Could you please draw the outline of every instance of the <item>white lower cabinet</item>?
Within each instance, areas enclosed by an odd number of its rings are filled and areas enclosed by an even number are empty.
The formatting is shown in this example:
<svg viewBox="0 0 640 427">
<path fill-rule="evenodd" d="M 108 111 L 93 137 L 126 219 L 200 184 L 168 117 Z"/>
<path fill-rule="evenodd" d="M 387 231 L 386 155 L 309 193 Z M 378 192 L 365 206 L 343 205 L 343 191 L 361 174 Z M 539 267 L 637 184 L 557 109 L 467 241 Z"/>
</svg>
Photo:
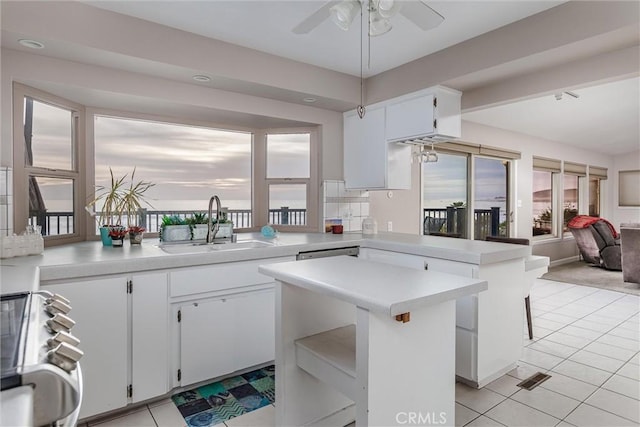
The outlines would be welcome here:
<svg viewBox="0 0 640 427">
<path fill-rule="evenodd" d="M 234 371 L 233 324 L 232 320 L 236 306 L 234 301 L 230 299 L 220 299 L 211 301 L 191 303 L 180 307 L 180 344 L 181 366 L 181 380 L 183 385 L 191 384 L 209 378 L 213 378 Z"/>
<path fill-rule="evenodd" d="M 266 289 L 210 300 L 191 302 L 180 307 L 180 353 L 181 385 L 187 385 L 217 377 L 260 364 L 274 360 L 275 330 L 274 304 L 274 289 Z"/>
<path fill-rule="evenodd" d="M 173 386 L 184 386 L 208 380 L 275 360 L 275 300 L 273 279 L 258 273 L 258 265 L 280 262 L 293 261 L 293 257 L 267 259 L 220 264 L 189 269 L 170 271 L 170 296 L 172 315 L 176 320 L 172 327 L 173 359 L 172 366 L 178 373 L 174 378 Z"/>
<path fill-rule="evenodd" d="M 58 284 L 41 283 L 42 289 L 65 296 L 71 301 L 72 310 L 68 315 L 77 323 L 70 332 L 81 340 L 80 349 L 85 353 L 80 362 L 84 380 L 84 392 L 80 418 L 90 417 L 167 394 L 175 386 L 192 384 L 272 361 L 275 357 L 275 307 L 273 279 L 258 273 L 257 265 L 294 260 L 293 256 L 177 269 L 165 272 L 124 274 Z M 181 370 L 181 381 L 175 376 L 177 368 Z"/>
<path fill-rule="evenodd" d="M 234 355 L 235 371 L 270 361 L 275 360 L 275 297 L 273 288 L 263 291 L 250 292 L 235 300 L 240 305 L 235 313 L 235 351 Z"/>
<path fill-rule="evenodd" d="M 168 286 L 166 273 L 154 273 L 103 278 L 59 284 L 43 284 L 42 289 L 65 296 L 71 301 L 72 310 L 68 315 L 77 323 L 70 332 L 81 340 L 79 348 L 85 353 L 80 362 L 83 374 L 83 396 L 80 419 L 123 407 L 132 402 L 137 402 L 164 394 L 169 391 L 168 336 Z"/>
<path fill-rule="evenodd" d="M 140 274 L 132 276 L 131 285 L 132 310 L 131 315 L 132 350 L 132 389 L 131 398 L 134 403 L 146 400 L 166 393 L 170 390 L 169 345 L 170 330 L 167 273 L 154 273 L 150 274 Z"/>
<path fill-rule="evenodd" d="M 127 393 L 128 379 L 128 325 L 127 278 L 123 276 L 118 277 L 51 285 L 43 285 L 41 289 L 62 295 L 71 301 L 72 310 L 68 315 L 77 323 L 70 332 L 80 340 L 80 349 L 85 353 L 80 362 L 83 374 L 83 397 L 80 416 L 82 418 L 123 407 L 128 403 Z"/>
</svg>

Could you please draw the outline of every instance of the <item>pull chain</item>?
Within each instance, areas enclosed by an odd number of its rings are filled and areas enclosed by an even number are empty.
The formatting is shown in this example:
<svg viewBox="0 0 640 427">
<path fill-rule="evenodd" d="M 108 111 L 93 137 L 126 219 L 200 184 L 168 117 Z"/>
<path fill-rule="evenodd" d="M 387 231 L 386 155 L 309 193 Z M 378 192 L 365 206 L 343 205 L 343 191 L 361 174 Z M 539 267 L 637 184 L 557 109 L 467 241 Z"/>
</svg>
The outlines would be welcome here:
<svg viewBox="0 0 640 427">
<path fill-rule="evenodd" d="M 360 105 L 358 105 L 356 109 L 358 115 L 362 120 L 366 112 L 366 109 L 364 105 L 364 92 L 363 69 L 363 38 L 362 34 L 363 30 L 363 16 L 362 5 L 360 11 L 361 16 L 360 29 L 360 93 Z"/>
</svg>

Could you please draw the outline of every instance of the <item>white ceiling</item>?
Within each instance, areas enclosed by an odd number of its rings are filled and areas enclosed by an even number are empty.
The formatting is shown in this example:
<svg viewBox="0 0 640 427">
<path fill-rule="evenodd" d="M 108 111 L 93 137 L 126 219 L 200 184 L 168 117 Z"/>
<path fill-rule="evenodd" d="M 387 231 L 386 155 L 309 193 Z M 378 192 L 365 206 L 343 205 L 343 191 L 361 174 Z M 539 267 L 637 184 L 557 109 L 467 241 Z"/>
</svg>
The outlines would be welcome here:
<svg viewBox="0 0 640 427">
<path fill-rule="evenodd" d="M 579 95 L 577 99 L 564 94 L 561 100 L 556 100 L 554 94 L 463 114 L 463 119 L 495 127 L 522 133 L 547 140 L 554 141 L 609 155 L 617 155 L 640 149 L 640 78 L 633 78 L 581 89 L 569 91 Z"/>
<path fill-rule="evenodd" d="M 99 1 L 83 0 L 82 3 L 290 59 L 357 76 L 360 72 L 359 53 L 359 17 L 348 32 L 343 32 L 328 20 L 306 35 L 296 35 L 290 30 L 323 5 L 325 1 L 307 0 L 241 0 Z M 639 150 L 640 141 L 638 78 L 572 91 L 581 95 L 579 99 L 566 98 L 557 102 L 552 94 L 464 114 L 465 120 L 514 131 L 611 155 Z M 425 33 L 400 14 L 393 18 L 394 27 L 389 33 L 371 40 L 371 69 L 364 68 L 365 76 L 375 75 L 566 2 L 540 0 L 472 1 L 427 1 L 428 5 L 445 17 L 444 23 Z M 589 38 L 545 53 L 555 57 L 529 56 L 462 76 L 447 83 L 453 87 L 466 91 L 565 62 L 637 44 L 639 36 L 637 29 L 629 28 L 629 34 L 611 34 L 623 40 Z M 149 60 L 128 50 L 112 51 L 85 43 L 79 31 L 73 40 L 45 39 L 47 46 L 41 54 L 180 81 L 192 84 L 191 76 L 199 71 L 181 63 L 165 63 Z M 45 82 L 24 82 L 87 105 L 101 105 L 107 108 L 124 109 L 122 105 L 139 105 L 140 109 L 159 114 L 184 114 L 242 125 L 283 125 L 287 121 L 220 111 L 199 111 L 196 106 L 172 105 L 156 106 L 153 100 L 60 86 Z M 304 93 L 239 79 L 235 80 L 213 75 L 211 87 L 289 102 L 302 103 Z M 352 107 L 353 101 L 322 96 L 319 91 L 314 107 L 342 111 Z M 17 44 L 22 26 L 17 26 L 13 33 L 2 27 L 2 46 L 38 54 Z M 535 29 L 541 31 L 568 31 L 566 26 Z M 491 58 L 493 52 L 482 51 L 477 54 Z"/>
<path fill-rule="evenodd" d="M 356 17 L 348 32 L 342 31 L 329 19 L 306 35 L 296 35 L 290 31 L 307 17 L 324 5 L 326 1 L 306 0 L 276 1 L 272 0 L 244 1 L 91 1 L 82 1 L 90 5 L 204 36 L 337 71 L 360 76 L 360 54 L 360 18 Z M 364 76 L 371 76 L 393 68 L 558 5 L 565 1 L 538 1 L 512 0 L 508 1 L 427 1 L 428 5 L 443 16 L 446 20 L 434 29 L 424 32 L 400 14 L 392 18 L 393 29 L 386 34 L 371 39 L 371 66 L 367 68 L 366 45 Z"/>
</svg>

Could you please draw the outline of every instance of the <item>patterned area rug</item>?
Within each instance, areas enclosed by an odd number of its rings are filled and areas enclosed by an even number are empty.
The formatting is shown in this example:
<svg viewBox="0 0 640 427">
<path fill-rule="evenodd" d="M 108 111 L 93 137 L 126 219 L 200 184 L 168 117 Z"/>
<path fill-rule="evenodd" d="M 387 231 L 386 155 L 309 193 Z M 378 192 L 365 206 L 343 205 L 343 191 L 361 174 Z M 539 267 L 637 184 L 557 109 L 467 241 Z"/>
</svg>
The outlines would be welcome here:
<svg viewBox="0 0 640 427">
<path fill-rule="evenodd" d="M 274 384 L 275 367 L 272 365 L 267 367 L 193 389 L 172 396 L 172 400 L 184 418 L 189 427 L 203 427 L 215 425 L 273 403 L 275 399 L 275 389 Z"/>
</svg>

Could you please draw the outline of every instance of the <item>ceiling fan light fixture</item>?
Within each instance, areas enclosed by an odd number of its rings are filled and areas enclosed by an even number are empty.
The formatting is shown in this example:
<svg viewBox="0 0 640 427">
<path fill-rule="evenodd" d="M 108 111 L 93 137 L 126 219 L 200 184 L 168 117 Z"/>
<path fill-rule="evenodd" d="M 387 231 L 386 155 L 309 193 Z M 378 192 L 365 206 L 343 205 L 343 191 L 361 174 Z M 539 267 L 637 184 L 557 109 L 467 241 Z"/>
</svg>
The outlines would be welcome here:
<svg viewBox="0 0 640 427">
<path fill-rule="evenodd" d="M 360 5 L 359 1 L 355 0 L 344 0 L 330 8 L 331 18 L 334 23 L 341 29 L 345 31 L 349 29 L 350 25 L 353 21 L 358 12 Z"/>
<path fill-rule="evenodd" d="M 369 35 L 373 37 L 382 35 L 388 32 L 392 29 L 392 25 L 388 19 L 383 18 L 376 13 L 378 12 L 373 12 L 370 14 L 369 31 Z"/>
<path fill-rule="evenodd" d="M 394 0 L 376 0 L 376 8 L 379 15 L 383 18 L 388 19 L 392 17 L 398 13 L 401 7 L 401 2 Z"/>
</svg>

